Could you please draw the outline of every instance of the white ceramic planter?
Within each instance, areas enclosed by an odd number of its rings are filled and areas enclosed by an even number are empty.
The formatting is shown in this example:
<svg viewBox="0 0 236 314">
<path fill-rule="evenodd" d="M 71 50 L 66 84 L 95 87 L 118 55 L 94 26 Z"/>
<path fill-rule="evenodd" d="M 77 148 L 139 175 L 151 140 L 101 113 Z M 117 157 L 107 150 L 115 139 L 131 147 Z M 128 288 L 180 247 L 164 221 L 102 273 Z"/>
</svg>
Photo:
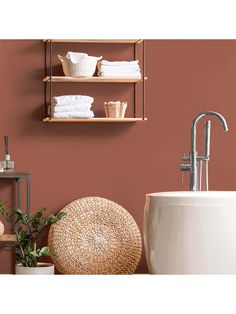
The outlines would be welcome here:
<svg viewBox="0 0 236 314">
<path fill-rule="evenodd" d="M 49 263 L 38 263 L 38 267 L 25 267 L 21 264 L 16 264 L 15 269 L 15 274 L 20 275 L 54 275 L 55 270 L 55 266 L 53 264 Z"/>
</svg>

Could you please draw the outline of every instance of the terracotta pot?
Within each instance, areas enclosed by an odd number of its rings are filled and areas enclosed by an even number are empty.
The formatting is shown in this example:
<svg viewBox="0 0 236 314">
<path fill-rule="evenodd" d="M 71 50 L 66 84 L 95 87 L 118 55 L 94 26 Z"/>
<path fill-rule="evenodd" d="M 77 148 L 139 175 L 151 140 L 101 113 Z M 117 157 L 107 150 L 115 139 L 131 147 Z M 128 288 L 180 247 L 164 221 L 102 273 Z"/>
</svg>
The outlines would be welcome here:
<svg viewBox="0 0 236 314">
<path fill-rule="evenodd" d="M 15 269 L 15 274 L 22 275 L 54 275 L 55 267 L 53 264 L 49 263 L 38 263 L 38 266 L 36 267 L 25 267 L 21 264 L 16 264 Z"/>
</svg>

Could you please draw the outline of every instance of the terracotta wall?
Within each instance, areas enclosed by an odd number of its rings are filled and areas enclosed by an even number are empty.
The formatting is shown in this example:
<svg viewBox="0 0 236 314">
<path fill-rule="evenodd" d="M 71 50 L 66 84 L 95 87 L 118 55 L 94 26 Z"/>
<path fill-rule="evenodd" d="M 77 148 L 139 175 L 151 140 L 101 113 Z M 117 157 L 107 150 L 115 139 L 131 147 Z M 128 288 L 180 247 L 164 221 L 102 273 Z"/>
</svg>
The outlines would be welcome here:
<svg viewBox="0 0 236 314">
<path fill-rule="evenodd" d="M 101 196 L 112 200 L 124 206 L 133 216 L 142 230 L 143 210 L 146 192 L 184 190 L 188 189 L 188 178 L 181 184 L 179 167 L 182 153 L 188 153 L 190 146 L 190 126 L 195 115 L 204 110 L 214 110 L 224 114 L 230 127 L 227 135 L 223 133 L 219 122 L 213 118 L 210 170 L 210 189 L 215 190 L 236 190 L 236 94 L 235 90 L 236 74 L 236 41 L 197 41 L 149 40 L 145 41 L 146 49 L 145 65 L 148 78 L 146 86 L 147 122 L 132 124 L 45 124 L 40 121 L 44 115 L 44 86 L 41 79 L 44 75 L 44 51 L 42 42 L 38 40 L 8 41 L 1 40 L 0 45 L 0 153 L 3 158 L 3 135 L 8 134 L 10 138 L 10 153 L 16 164 L 16 170 L 29 172 L 32 176 L 32 188 L 31 195 L 33 212 L 44 205 L 54 214 L 70 201 L 86 196 Z M 106 84 L 102 85 L 60 84 L 53 90 L 57 94 L 77 92 L 94 96 L 96 100 L 95 109 L 101 114 L 103 100 L 115 98 L 127 99 L 132 107 L 133 95 L 132 86 Z M 132 59 L 133 55 L 132 47 L 99 45 L 80 48 L 94 55 L 102 55 L 108 59 Z M 0 181 L 0 198 L 9 202 L 9 206 L 14 206 L 13 201 L 15 192 L 13 183 L 8 181 Z M 12 271 L 12 253 L 6 249 L 0 249 L 0 273 L 8 273 Z M 147 272 L 144 255 L 137 272 Z M 67 48 L 58 45 L 58 51 L 63 53 Z M 199 129 L 199 138 L 203 135 Z M 54 71 L 61 71 L 56 66 Z"/>
</svg>

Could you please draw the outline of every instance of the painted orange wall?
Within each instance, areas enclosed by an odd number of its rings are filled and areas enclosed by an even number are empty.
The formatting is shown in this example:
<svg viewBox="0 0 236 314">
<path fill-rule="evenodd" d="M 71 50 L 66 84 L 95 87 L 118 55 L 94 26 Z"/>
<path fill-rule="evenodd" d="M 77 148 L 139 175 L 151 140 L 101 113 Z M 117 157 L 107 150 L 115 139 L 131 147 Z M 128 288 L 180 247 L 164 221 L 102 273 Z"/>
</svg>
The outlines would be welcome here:
<svg viewBox="0 0 236 314">
<path fill-rule="evenodd" d="M 220 40 L 146 40 L 145 68 L 148 79 L 146 86 L 146 113 L 149 121 L 130 125 L 110 124 L 44 124 L 40 121 L 44 116 L 44 86 L 41 79 L 44 75 L 44 48 L 41 40 L 0 40 L 0 47 L 0 154 L 3 159 L 3 135 L 8 133 L 10 140 L 10 153 L 16 164 L 16 170 L 29 172 L 32 176 L 32 212 L 46 205 L 49 212 L 55 213 L 70 201 L 86 196 L 100 196 L 113 200 L 127 209 L 133 216 L 142 231 L 145 194 L 149 192 L 180 190 L 188 190 L 188 178 L 181 184 L 179 167 L 182 154 L 190 150 L 190 129 L 192 120 L 197 113 L 204 110 L 216 110 L 226 117 L 229 127 L 229 134 L 224 134 L 218 121 L 213 118 L 212 131 L 211 159 L 209 168 L 210 190 L 236 190 L 236 87 L 236 41 Z M 53 90 L 55 94 L 78 93 L 95 96 L 94 110 L 101 114 L 103 100 L 118 99 L 128 100 L 131 110 L 134 92 L 130 86 L 106 84 L 102 85 L 60 84 Z M 81 46 L 80 51 L 86 51 L 90 54 L 103 56 L 108 59 L 118 60 L 133 59 L 133 47 L 97 45 L 93 47 Z M 0 273 L 9 273 L 13 269 L 12 253 L 7 249 L 0 249 Z M 14 186 L 10 181 L 0 181 L 0 198 L 9 202 L 9 206 L 13 206 Z M 144 254 L 137 271 L 141 273 L 147 272 Z M 69 49 L 60 45 L 56 48 L 62 53 Z M 202 135 L 202 123 L 199 123 L 199 140 Z M 56 65 L 54 71 L 62 71 Z M 46 233 L 42 241 L 46 241 Z"/>
</svg>

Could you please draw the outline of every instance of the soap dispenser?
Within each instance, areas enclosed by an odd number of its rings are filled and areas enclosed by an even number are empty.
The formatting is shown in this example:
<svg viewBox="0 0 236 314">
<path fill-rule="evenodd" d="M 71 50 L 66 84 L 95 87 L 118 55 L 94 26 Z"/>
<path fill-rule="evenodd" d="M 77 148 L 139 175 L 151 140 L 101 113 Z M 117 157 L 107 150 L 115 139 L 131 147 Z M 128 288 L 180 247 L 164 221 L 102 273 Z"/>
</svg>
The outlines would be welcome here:
<svg viewBox="0 0 236 314">
<path fill-rule="evenodd" d="M 5 154 L 5 159 L 2 163 L 1 161 L 2 166 L 1 164 L 1 170 L 4 172 L 14 172 L 14 161 L 10 160 L 9 147 L 8 141 L 8 137 L 6 134 L 4 137 Z"/>
</svg>

